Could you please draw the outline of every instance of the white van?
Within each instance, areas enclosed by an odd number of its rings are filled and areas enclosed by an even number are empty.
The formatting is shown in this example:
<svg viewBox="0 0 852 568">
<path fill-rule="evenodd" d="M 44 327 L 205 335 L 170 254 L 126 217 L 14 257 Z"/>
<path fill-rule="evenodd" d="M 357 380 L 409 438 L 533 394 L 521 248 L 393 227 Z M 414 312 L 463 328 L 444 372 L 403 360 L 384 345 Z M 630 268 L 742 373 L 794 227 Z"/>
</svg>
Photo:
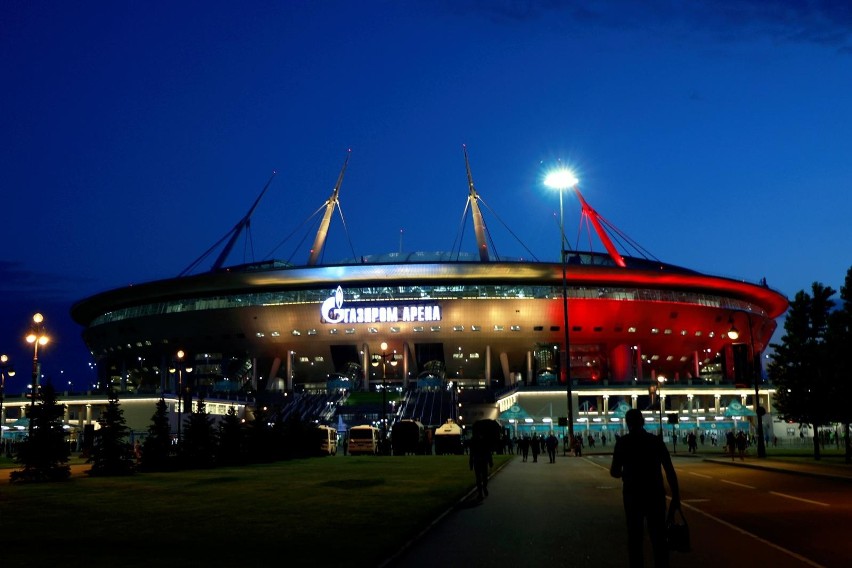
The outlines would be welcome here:
<svg viewBox="0 0 852 568">
<path fill-rule="evenodd" d="M 338 433 L 336 429 L 323 425 L 316 426 L 318 441 L 318 450 L 321 455 L 336 455 L 338 443 Z"/>
<path fill-rule="evenodd" d="M 348 453 L 352 455 L 367 454 L 377 454 L 379 449 L 380 431 L 378 428 L 368 425 L 360 425 L 349 428 L 349 432 Z"/>
</svg>

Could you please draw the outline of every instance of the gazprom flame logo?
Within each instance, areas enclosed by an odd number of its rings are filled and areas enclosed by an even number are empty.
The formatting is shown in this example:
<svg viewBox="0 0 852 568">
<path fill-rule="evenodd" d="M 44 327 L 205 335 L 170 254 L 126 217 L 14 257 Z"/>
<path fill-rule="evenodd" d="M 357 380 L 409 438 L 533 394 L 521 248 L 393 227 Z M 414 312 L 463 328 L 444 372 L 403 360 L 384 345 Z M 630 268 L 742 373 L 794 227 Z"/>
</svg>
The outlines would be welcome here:
<svg viewBox="0 0 852 568">
<path fill-rule="evenodd" d="M 321 315 L 323 322 L 332 323 L 340 323 L 344 318 L 344 312 L 340 311 L 343 304 L 344 294 L 341 286 L 338 286 L 333 295 L 332 295 L 323 302 L 321 306 Z"/>
</svg>

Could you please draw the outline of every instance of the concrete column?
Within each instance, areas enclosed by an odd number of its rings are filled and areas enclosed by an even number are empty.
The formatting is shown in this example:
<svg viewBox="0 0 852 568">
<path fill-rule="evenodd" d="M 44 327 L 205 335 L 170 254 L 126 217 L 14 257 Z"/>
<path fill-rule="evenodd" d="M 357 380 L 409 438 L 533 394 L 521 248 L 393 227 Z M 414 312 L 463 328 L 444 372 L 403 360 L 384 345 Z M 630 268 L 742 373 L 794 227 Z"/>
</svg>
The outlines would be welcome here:
<svg viewBox="0 0 852 568">
<path fill-rule="evenodd" d="M 504 377 L 511 376 L 511 368 L 509 364 L 508 356 L 506 352 L 502 352 L 499 354 L 499 358 L 503 371 Z"/>
<path fill-rule="evenodd" d="M 269 372 L 267 382 L 267 389 L 280 391 L 281 390 L 279 382 L 276 376 L 281 366 L 281 361 L 280 357 L 275 357 L 273 360 L 272 365 Z"/>
<path fill-rule="evenodd" d="M 293 351 L 288 351 L 287 356 L 285 370 L 286 375 L 285 384 L 285 388 L 289 391 L 293 390 L 294 373 L 293 366 L 293 362 L 295 354 Z"/>
<path fill-rule="evenodd" d="M 528 385 L 532 384 L 533 374 L 533 356 L 532 352 L 528 350 L 526 353 L 526 380 Z"/>
<path fill-rule="evenodd" d="M 636 375 L 636 379 L 641 382 L 644 378 L 643 363 L 641 355 L 641 348 L 638 344 L 635 347 L 635 361 Z"/>
<path fill-rule="evenodd" d="M 693 376 L 699 385 L 701 383 L 700 368 L 700 362 L 699 353 L 696 349 L 693 353 L 693 359 L 692 363 L 693 371 Z"/>
<path fill-rule="evenodd" d="M 362 370 L 363 374 L 362 383 L 362 392 L 370 392 L 370 370 L 371 368 L 369 348 L 367 344 L 363 344 L 362 349 Z"/>
<path fill-rule="evenodd" d="M 621 344 L 616 346 L 610 351 L 609 358 L 609 365 L 610 375 L 615 383 L 623 383 L 632 381 L 630 358 L 630 346 L 627 344 Z"/>
<path fill-rule="evenodd" d="M 404 342 L 402 347 L 403 353 L 402 369 L 403 379 L 403 389 L 407 390 L 410 381 L 409 376 L 409 350 L 408 343 Z"/>
<path fill-rule="evenodd" d="M 571 395 L 571 403 L 573 411 L 574 418 L 576 423 L 576 417 L 580 416 L 579 415 L 579 395 L 577 391 L 572 389 Z"/>
<path fill-rule="evenodd" d="M 164 393 L 167 392 L 168 378 L 170 365 L 168 360 L 166 354 L 162 354 L 160 364 L 160 393 Z"/>
<path fill-rule="evenodd" d="M 484 375 L 486 382 L 490 383 L 491 379 L 491 346 L 486 344 L 485 351 L 485 366 Z M 507 376 L 504 376 L 504 386 L 508 386 L 511 381 L 511 377 Z"/>
</svg>

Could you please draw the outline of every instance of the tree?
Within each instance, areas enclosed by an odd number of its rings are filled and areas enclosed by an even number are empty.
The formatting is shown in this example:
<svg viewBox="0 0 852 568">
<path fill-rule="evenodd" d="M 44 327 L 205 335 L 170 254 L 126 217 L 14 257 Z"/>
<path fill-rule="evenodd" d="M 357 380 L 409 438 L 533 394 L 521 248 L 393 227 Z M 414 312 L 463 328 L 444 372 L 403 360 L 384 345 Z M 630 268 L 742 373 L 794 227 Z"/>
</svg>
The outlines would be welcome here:
<svg viewBox="0 0 852 568">
<path fill-rule="evenodd" d="M 200 397 L 194 410 L 186 420 L 181 451 L 182 464 L 186 467 L 193 468 L 209 468 L 215 465 L 217 446 L 217 434 L 214 425 L 214 419 L 206 412 L 206 404 Z"/>
<path fill-rule="evenodd" d="M 235 407 L 231 406 L 228 410 L 220 425 L 219 432 L 219 449 L 217 460 L 220 465 L 238 465 L 245 462 L 245 439 L 242 422 L 238 415 Z"/>
<path fill-rule="evenodd" d="M 172 446 L 172 438 L 166 401 L 162 397 L 156 404 L 155 412 L 151 418 L 151 423 L 148 427 L 148 433 L 143 445 L 142 460 L 142 469 L 149 471 L 164 471 L 172 468 L 170 457 Z"/>
<path fill-rule="evenodd" d="M 835 302 L 831 298 L 836 292 L 830 288 L 816 282 L 812 284 L 812 295 L 800 290 L 790 305 L 784 325 L 785 333 L 780 344 L 772 344 L 775 350 L 768 371 L 770 377 L 777 388 L 775 403 L 776 409 L 783 418 L 804 424 L 812 424 L 814 429 L 814 458 L 820 459 L 818 428 L 829 423 L 832 417 L 833 377 L 831 359 L 831 345 L 828 340 L 830 314 Z"/>
<path fill-rule="evenodd" d="M 31 436 L 20 446 L 16 460 L 23 465 L 23 469 L 14 471 L 10 475 L 11 482 L 38 482 L 67 480 L 70 476 L 70 468 L 68 461 L 70 454 L 62 421 L 66 406 L 58 404 L 54 387 L 48 382 L 37 397 L 41 400 L 36 404 L 28 407 L 27 414 L 31 424 Z"/>
<path fill-rule="evenodd" d="M 248 456 L 250 461 L 257 463 L 271 462 L 275 460 L 273 449 L 273 442 L 275 437 L 270 423 L 271 415 L 267 406 L 260 401 L 258 401 L 253 411 L 253 416 L 246 431 L 247 439 Z"/>
<path fill-rule="evenodd" d="M 852 266 L 847 271 L 844 283 L 840 290 L 840 309 L 832 312 L 829 324 L 829 339 L 834 391 L 832 398 L 833 419 L 843 425 L 844 435 L 845 459 L 846 463 L 852 463 L 852 445 L 850 445 L 850 422 L 852 422 L 852 376 L 851 376 L 848 350 L 852 344 Z"/>
<path fill-rule="evenodd" d="M 116 392 L 111 389 L 109 393 L 108 403 L 98 421 L 100 428 L 95 434 L 95 441 L 92 451 L 92 467 L 87 473 L 93 476 L 106 476 L 129 475 L 135 473 L 135 466 L 131 444 L 129 438 L 131 432 L 126 423 Z"/>
<path fill-rule="evenodd" d="M 310 457 L 316 455 L 317 449 L 316 427 L 311 422 L 303 420 L 300 416 L 298 412 L 294 412 L 286 421 L 284 424 L 282 440 L 283 446 L 283 456 L 285 459 Z"/>
</svg>

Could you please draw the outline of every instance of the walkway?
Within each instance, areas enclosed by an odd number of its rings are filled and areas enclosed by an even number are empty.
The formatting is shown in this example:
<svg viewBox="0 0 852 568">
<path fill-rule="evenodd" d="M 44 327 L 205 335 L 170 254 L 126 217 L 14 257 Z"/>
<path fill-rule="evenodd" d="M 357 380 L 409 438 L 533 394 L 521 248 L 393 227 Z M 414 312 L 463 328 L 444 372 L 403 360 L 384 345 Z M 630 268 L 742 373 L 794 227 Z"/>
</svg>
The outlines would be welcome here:
<svg viewBox="0 0 852 568">
<path fill-rule="evenodd" d="M 621 498 L 621 481 L 609 477 L 610 454 L 593 454 L 578 458 L 559 456 L 553 465 L 540 458 L 538 463 L 524 462 L 517 456 L 492 477 L 489 487 L 490 495 L 480 502 L 472 493 L 382 566 L 389 568 L 435 568 L 439 566 L 561 566 L 607 568 L 623 568 L 626 564 L 626 533 Z M 737 553 L 737 566 L 749 558 L 759 565 L 790 566 L 790 558 L 766 545 L 743 536 L 734 527 L 721 525 L 701 515 L 691 514 L 686 508 L 693 539 L 693 553 L 671 555 L 671 567 L 707 568 L 732 565 L 732 554 Z M 768 460 L 759 464 L 752 458 L 745 462 L 732 462 L 735 467 L 761 467 L 783 469 L 799 474 L 836 475 L 852 480 L 849 467 L 837 472 L 833 467 L 797 461 Z M 652 566 L 649 545 L 646 541 L 646 566 Z M 679 454 L 674 460 L 679 461 L 702 458 Z M 729 459 L 707 458 L 721 463 L 732 464 Z"/>
</svg>

